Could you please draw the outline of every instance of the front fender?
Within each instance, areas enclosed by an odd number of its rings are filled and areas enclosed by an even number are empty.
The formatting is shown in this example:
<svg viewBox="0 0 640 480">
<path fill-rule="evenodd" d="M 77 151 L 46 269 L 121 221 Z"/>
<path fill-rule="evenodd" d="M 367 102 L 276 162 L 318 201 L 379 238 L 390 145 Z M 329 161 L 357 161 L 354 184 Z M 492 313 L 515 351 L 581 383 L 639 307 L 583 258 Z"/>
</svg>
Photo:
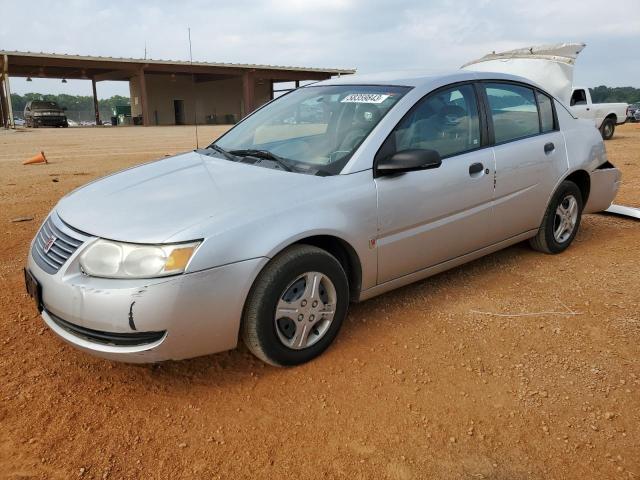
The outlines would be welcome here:
<svg viewBox="0 0 640 480">
<path fill-rule="evenodd" d="M 259 215 L 242 215 L 241 210 L 233 219 L 222 222 L 211 221 L 209 225 L 194 228 L 190 236 L 205 239 L 192 259 L 188 268 L 190 272 L 253 258 L 271 258 L 288 246 L 311 236 L 326 235 L 338 238 L 351 246 L 359 257 L 362 268 L 362 288 L 368 288 L 375 283 L 377 261 L 375 249 L 369 248 L 369 241 L 376 236 L 377 228 L 377 198 L 375 185 L 370 170 L 348 175 L 337 175 L 333 180 L 300 192 L 300 203 L 270 201 L 271 207 Z"/>
</svg>

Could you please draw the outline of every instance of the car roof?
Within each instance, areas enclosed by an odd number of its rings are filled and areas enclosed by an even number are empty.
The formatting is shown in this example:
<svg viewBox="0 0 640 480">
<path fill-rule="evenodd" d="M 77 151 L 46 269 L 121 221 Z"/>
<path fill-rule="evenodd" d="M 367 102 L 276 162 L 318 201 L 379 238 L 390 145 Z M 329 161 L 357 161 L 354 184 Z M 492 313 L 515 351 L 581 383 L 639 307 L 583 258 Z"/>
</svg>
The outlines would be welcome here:
<svg viewBox="0 0 640 480">
<path fill-rule="evenodd" d="M 517 81 L 526 83 L 539 87 L 535 82 L 515 75 L 491 72 L 479 72 L 467 70 L 457 70 L 452 72 L 436 73 L 427 73 L 416 71 L 400 71 L 380 73 L 362 74 L 350 75 L 338 77 L 312 84 L 313 85 L 391 85 L 415 87 L 442 85 L 458 82 L 489 79 Z"/>
</svg>

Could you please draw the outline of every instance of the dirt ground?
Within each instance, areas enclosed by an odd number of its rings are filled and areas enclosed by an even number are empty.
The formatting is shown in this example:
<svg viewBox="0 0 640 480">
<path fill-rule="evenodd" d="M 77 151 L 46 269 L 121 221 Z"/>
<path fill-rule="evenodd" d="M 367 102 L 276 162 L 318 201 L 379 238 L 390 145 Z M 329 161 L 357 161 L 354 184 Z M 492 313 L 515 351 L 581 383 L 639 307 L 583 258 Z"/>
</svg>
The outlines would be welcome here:
<svg viewBox="0 0 640 480">
<path fill-rule="evenodd" d="M 279 369 L 263 365 L 242 346 L 234 351 L 191 360 L 150 366 L 133 366 L 96 359 L 63 344 L 44 325 L 24 292 L 22 275 L 29 244 L 44 216 L 65 192 L 111 171 L 193 148 L 193 127 L 46 129 L 0 133 L 0 478 L 36 478 L 157 479 L 208 478 L 495 479 L 583 479 L 640 478 L 640 222 L 602 215 L 586 215 L 573 247 L 557 257 L 539 254 L 520 244 L 462 267 L 352 307 L 336 343 L 321 358 L 298 368 Z M 640 125 L 624 125 L 606 145 L 610 160 L 622 169 L 625 181 L 617 202 L 640 207 Z M 20 161 L 43 149 L 51 164 L 23 167 Z M 213 139 L 224 127 L 200 127 L 200 139 Z M 31 221 L 13 223 L 17 217 L 34 217 Z"/>
</svg>

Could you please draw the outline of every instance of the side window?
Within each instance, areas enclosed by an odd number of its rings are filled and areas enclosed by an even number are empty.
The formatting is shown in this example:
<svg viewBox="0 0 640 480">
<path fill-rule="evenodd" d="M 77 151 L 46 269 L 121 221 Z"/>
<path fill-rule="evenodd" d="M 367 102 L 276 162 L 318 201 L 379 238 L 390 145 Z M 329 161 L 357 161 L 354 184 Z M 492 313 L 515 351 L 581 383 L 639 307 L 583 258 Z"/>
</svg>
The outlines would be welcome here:
<svg viewBox="0 0 640 480">
<path fill-rule="evenodd" d="M 540 113 L 541 127 L 542 133 L 546 133 L 555 129 L 553 109 L 552 103 L 552 99 L 546 95 L 540 92 L 536 92 Z"/>
<path fill-rule="evenodd" d="M 579 105 L 584 105 L 587 103 L 586 94 L 584 90 L 582 89 L 578 89 L 573 92 L 570 102 L 570 106 Z"/>
<path fill-rule="evenodd" d="M 540 133 L 540 129 L 537 106 L 533 90 L 523 86 L 507 84 L 485 84 L 486 93 L 488 98 L 494 128 L 495 142 L 500 143 Z"/>
<path fill-rule="evenodd" d="M 476 98 L 474 89 L 470 84 L 437 92 L 428 96 L 417 103 L 400 122 L 392 133 L 392 138 L 395 142 L 395 151 L 411 149 L 428 149 L 435 150 L 443 157 L 450 156 L 481 147 L 480 128 Z"/>
</svg>

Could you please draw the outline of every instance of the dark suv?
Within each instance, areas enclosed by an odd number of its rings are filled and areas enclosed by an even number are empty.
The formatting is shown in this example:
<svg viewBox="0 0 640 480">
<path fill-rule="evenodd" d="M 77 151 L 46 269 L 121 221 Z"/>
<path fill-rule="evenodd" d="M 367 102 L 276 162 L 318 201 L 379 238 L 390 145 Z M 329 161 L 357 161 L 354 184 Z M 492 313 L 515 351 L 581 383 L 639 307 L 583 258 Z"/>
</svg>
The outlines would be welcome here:
<svg viewBox="0 0 640 480">
<path fill-rule="evenodd" d="M 24 117 L 27 127 L 53 126 L 56 127 L 68 127 L 67 118 L 65 112 L 66 108 L 60 107 L 57 103 L 52 101 L 34 100 L 27 103 L 24 110 Z"/>
</svg>

